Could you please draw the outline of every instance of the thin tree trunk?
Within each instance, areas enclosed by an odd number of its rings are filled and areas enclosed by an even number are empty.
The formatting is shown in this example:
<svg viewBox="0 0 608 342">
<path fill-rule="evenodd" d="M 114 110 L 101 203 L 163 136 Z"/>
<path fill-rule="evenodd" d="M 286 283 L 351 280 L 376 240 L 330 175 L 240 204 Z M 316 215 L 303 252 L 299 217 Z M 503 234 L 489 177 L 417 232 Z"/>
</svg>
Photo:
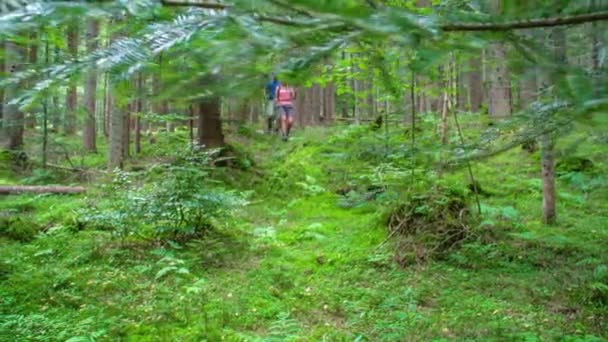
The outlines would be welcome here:
<svg viewBox="0 0 608 342">
<path fill-rule="evenodd" d="M 83 146 L 86 152 L 96 152 L 96 106 L 97 84 L 97 72 L 94 70 L 89 70 L 87 78 L 85 92 L 85 97 L 86 115 L 83 130 Z M 87 50 L 89 54 L 96 50 L 98 48 L 99 22 L 96 20 L 90 20 L 87 25 Z"/>
<path fill-rule="evenodd" d="M 110 90 L 109 81 L 109 74 L 105 72 L 104 79 L 104 95 L 103 108 L 104 106 L 103 113 L 103 131 L 106 138 L 110 138 L 110 123 L 111 117 L 112 99 L 112 95 Z"/>
<path fill-rule="evenodd" d="M 448 110 L 449 112 L 448 105 L 448 91 L 446 90 L 443 95 L 442 107 L 441 116 L 441 132 L 440 136 L 441 138 L 441 142 L 443 145 L 447 145 L 448 139 Z"/>
<path fill-rule="evenodd" d="M 331 124 L 334 120 L 336 108 L 335 107 L 335 85 L 332 83 L 330 83 L 325 86 L 324 93 L 325 98 L 324 101 L 324 120 L 327 124 Z"/>
<path fill-rule="evenodd" d="M 62 120 L 62 113 L 63 111 L 60 104 L 60 99 L 56 92 L 52 98 L 52 113 L 50 117 L 51 124 L 52 128 L 52 132 L 59 132 Z M 61 63 L 60 48 L 57 44 L 53 43 L 53 62 L 57 64 Z"/>
<path fill-rule="evenodd" d="M 122 129 L 123 129 L 122 133 L 123 137 L 122 141 L 123 145 L 122 151 L 124 160 L 130 156 L 130 145 L 131 141 L 130 137 L 131 129 L 131 117 L 130 113 L 133 109 L 132 104 L 128 104 L 126 110 L 123 115 L 123 124 Z"/>
<path fill-rule="evenodd" d="M 356 125 L 360 124 L 360 115 L 358 105 L 358 82 L 356 78 L 357 70 L 357 68 L 354 61 L 354 55 L 355 54 L 351 53 L 351 69 L 353 79 L 352 79 L 353 101 L 353 119 L 354 117 Z"/>
<path fill-rule="evenodd" d="M 110 128 L 110 134 L 109 155 L 108 159 L 110 168 L 122 168 L 124 161 L 124 130 L 125 120 L 124 109 L 120 108 L 119 109 L 117 105 L 111 113 Z"/>
<path fill-rule="evenodd" d="M 77 100 L 77 86 L 75 82 L 71 81 L 66 94 L 66 115 L 64 125 L 64 132 L 68 135 L 74 134 L 76 130 L 76 114 L 78 101 Z M 79 37 L 77 24 L 73 24 L 69 26 L 67 33 L 67 40 L 68 50 L 72 58 L 76 60 L 78 53 L 78 41 Z"/>
<path fill-rule="evenodd" d="M 543 218 L 545 223 L 550 224 L 554 223 L 556 219 L 555 192 L 556 194 L 555 181 L 555 168 L 554 146 L 553 139 L 550 133 L 542 135 L 540 138 L 541 154 L 541 171 L 543 194 Z"/>
<path fill-rule="evenodd" d="M 38 46 L 39 42 L 38 37 L 38 33 L 33 31 L 30 35 L 30 41 L 28 55 L 28 62 L 32 67 L 36 65 L 38 61 Z M 27 114 L 26 121 L 26 127 L 32 129 L 36 128 L 36 114 L 31 112 Z"/>
<path fill-rule="evenodd" d="M 543 219 L 546 224 L 551 224 L 555 222 L 557 217 L 556 212 L 556 196 L 555 173 L 555 163 L 554 140 L 552 133 L 546 133 L 540 137 L 541 155 L 542 170 L 541 172 L 543 187 Z M 553 29 L 551 33 L 554 50 L 554 56 L 556 65 L 563 65 L 567 63 L 567 51 L 565 29 L 559 27 Z M 551 82 L 555 85 L 558 81 L 554 78 Z"/>
<path fill-rule="evenodd" d="M 24 127 L 24 116 L 16 104 L 9 104 L 17 94 L 17 85 L 10 85 L 4 88 L 4 113 L 5 125 L 4 129 L 8 138 L 6 149 L 11 150 L 22 150 L 24 141 L 23 139 Z M 5 74 L 10 75 L 18 71 L 20 63 L 22 62 L 22 52 L 20 47 L 14 42 L 7 40 L 5 43 Z"/>
<path fill-rule="evenodd" d="M 319 84 L 314 84 L 311 89 L 312 95 L 312 110 L 311 123 L 314 125 L 319 125 L 322 115 L 323 107 L 323 90 Z"/>
<path fill-rule="evenodd" d="M 47 167 L 48 145 L 48 113 L 49 101 L 47 96 L 43 101 L 42 126 L 43 135 L 42 146 L 42 167 L 45 168 Z M 45 67 L 49 67 L 50 56 L 49 35 L 47 32 L 45 35 L 45 48 L 44 52 L 45 60 Z"/>
<path fill-rule="evenodd" d="M 0 141 L 3 141 L 5 137 L 4 122 L 4 106 L 5 102 L 4 93 L 4 89 L 0 87 Z M 0 67 L 3 73 L 5 70 L 5 63 L 4 54 L 0 54 Z M 0 41 L 0 45 L 4 50 L 5 46 L 5 41 L 1 40 Z"/>
<path fill-rule="evenodd" d="M 139 73 L 137 77 L 136 85 L 137 93 L 135 109 L 136 115 L 134 122 L 135 126 L 134 128 L 135 132 L 135 136 L 134 145 L 136 155 L 141 153 L 141 115 L 143 111 L 143 99 L 144 83 L 143 74 Z"/>
<path fill-rule="evenodd" d="M 87 190 L 83 187 L 54 186 L 35 186 L 13 185 L 0 185 L 0 194 L 2 195 L 24 193 L 45 193 L 68 194 L 75 194 L 84 192 Z"/>
</svg>

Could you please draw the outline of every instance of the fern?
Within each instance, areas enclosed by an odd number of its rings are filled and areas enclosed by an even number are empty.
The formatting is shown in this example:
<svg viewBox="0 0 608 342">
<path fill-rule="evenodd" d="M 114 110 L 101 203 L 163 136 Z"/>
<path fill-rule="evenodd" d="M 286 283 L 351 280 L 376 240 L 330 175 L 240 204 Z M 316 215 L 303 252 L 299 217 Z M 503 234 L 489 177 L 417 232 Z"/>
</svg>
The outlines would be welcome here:
<svg viewBox="0 0 608 342">
<path fill-rule="evenodd" d="M 295 341 L 299 336 L 300 328 L 298 322 L 292 318 L 291 318 L 289 313 L 280 313 L 277 318 L 277 320 L 272 323 L 269 329 L 269 337 L 268 341 L 279 341 L 283 342 L 288 341 Z"/>
</svg>

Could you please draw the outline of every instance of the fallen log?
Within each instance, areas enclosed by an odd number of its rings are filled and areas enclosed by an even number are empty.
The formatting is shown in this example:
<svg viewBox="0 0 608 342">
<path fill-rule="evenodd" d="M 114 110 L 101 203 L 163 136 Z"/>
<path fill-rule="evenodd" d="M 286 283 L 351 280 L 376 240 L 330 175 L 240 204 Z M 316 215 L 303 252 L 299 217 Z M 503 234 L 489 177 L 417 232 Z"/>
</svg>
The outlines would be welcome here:
<svg viewBox="0 0 608 342">
<path fill-rule="evenodd" d="M 0 185 L 0 195 L 3 195 L 19 193 L 43 193 L 66 194 L 75 194 L 84 192 L 87 190 L 83 187 L 57 186 L 32 186 L 10 185 Z"/>
</svg>

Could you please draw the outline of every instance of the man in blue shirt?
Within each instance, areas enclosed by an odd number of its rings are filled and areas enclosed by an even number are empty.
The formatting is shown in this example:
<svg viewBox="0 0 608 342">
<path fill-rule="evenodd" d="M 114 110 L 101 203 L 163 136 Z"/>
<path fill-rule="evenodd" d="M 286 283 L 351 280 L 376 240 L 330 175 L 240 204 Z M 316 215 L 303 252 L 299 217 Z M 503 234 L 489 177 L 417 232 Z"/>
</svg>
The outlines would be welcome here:
<svg viewBox="0 0 608 342">
<path fill-rule="evenodd" d="M 265 87 L 266 103 L 266 107 L 265 109 L 267 121 L 267 132 L 272 133 L 273 123 L 277 121 L 277 117 L 276 113 L 277 113 L 275 101 L 276 91 L 280 83 L 275 75 L 273 79 L 267 83 Z M 274 130 L 278 130 L 278 126 Z"/>
</svg>

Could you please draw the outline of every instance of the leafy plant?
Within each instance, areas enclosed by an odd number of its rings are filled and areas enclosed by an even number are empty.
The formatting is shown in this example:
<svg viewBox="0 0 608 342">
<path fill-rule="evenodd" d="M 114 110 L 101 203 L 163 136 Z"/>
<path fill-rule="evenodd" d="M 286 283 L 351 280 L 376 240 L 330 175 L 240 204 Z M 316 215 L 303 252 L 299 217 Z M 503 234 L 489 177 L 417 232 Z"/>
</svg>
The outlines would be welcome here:
<svg viewBox="0 0 608 342">
<path fill-rule="evenodd" d="M 210 184 L 205 166 L 209 159 L 209 154 L 203 153 L 186 156 L 172 164 L 162 165 L 143 174 L 119 172 L 112 188 L 116 193 L 108 208 L 96 208 L 84 219 L 99 227 L 111 230 L 123 238 L 135 234 L 146 236 L 152 235 L 162 239 L 180 240 L 200 237 L 213 228 L 213 220 L 228 214 L 228 210 L 235 206 L 241 205 L 245 202 L 233 191 L 228 191 Z M 138 186 L 138 179 L 146 179 L 146 185 Z"/>
</svg>

